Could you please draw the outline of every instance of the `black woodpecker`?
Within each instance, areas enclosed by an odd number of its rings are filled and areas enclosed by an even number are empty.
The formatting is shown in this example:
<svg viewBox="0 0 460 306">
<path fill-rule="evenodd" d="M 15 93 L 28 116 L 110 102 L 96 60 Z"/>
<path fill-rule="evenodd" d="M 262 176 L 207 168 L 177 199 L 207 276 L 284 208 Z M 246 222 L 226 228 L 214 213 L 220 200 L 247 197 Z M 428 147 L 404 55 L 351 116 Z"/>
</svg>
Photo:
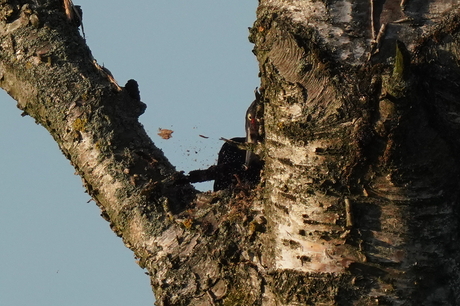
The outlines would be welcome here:
<svg viewBox="0 0 460 306">
<path fill-rule="evenodd" d="M 262 94 L 256 89 L 255 94 L 256 97 L 249 107 L 246 113 L 245 123 L 246 137 L 236 137 L 231 139 L 233 143 L 229 142 L 225 142 L 221 148 L 218 155 L 217 170 L 215 176 L 214 191 L 226 189 L 233 189 L 238 186 L 253 188 L 260 182 L 260 174 L 264 164 L 258 155 L 251 150 L 242 150 L 234 143 L 238 143 L 257 144 L 263 142 L 263 123 L 262 119 L 263 115 L 263 105 L 261 101 Z"/>
<path fill-rule="evenodd" d="M 256 87 L 255 94 L 256 98 L 251 104 L 248 109 L 246 113 L 245 123 L 246 137 L 246 143 L 252 144 L 256 144 L 262 141 L 260 132 L 261 116 L 262 103 L 261 105 L 260 98 L 261 96 Z M 259 160 L 259 158 L 251 149 L 246 151 L 245 165 L 248 169 L 252 163 Z"/>
</svg>

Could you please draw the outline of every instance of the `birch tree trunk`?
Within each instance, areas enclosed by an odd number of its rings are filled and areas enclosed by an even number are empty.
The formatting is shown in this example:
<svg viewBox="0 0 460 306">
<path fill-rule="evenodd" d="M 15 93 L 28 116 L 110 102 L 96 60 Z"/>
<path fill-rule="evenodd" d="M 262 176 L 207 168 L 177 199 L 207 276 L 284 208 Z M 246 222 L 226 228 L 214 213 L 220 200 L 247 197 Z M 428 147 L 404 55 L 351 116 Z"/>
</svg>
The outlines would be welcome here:
<svg viewBox="0 0 460 306">
<path fill-rule="evenodd" d="M 195 190 L 152 143 L 137 119 L 146 106 L 131 92 L 116 84 L 108 71 L 97 64 L 62 0 L 23 1 L 5 0 L 0 3 L 0 86 L 18 102 L 18 107 L 47 129 L 85 182 L 88 190 L 114 231 L 135 254 L 141 267 L 148 270 L 158 305 L 460 305 L 458 224 L 459 132 L 460 126 L 459 11 L 456 1 L 438 0 L 368 1 L 260 0 L 255 23 L 249 33 L 260 66 L 261 90 L 264 113 L 265 143 L 258 148 L 265 162 L 261 183 L 256 189 L 233 193 L 226 191 L 202 193 Z"/>
</svg>

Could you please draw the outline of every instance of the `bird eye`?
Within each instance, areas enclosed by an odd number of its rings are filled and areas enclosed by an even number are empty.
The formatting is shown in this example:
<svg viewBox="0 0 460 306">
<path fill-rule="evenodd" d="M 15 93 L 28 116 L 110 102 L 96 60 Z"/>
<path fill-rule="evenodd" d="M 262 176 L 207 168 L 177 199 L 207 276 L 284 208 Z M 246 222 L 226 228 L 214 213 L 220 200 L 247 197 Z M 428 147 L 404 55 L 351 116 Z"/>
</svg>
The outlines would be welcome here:
<svg viewBox="0 0 460 306">
<path fill-rule="evenodd" d="M 249 120 L 252 120 L 252 114 L 248 114 L 247 117 Z"/>
</svg>

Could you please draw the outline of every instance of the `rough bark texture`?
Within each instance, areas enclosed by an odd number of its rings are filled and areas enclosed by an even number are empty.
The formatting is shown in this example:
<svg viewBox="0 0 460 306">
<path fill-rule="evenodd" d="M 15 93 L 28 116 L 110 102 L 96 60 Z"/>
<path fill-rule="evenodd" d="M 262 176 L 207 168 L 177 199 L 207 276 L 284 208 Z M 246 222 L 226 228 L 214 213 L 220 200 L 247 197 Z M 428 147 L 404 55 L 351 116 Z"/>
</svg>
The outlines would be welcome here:
<svg viewBox="0 0 460 306">
<path fill-rule="evenodd" d="M 250 36 L 260 67 L 262 101 L 264 105 L 265 142 L 261 148 L 265 165 L 262 182 L 255 190 L 237 189 L 233 192 L 197 193 L 152 143 L 137 119 L 146 106 L 114 81 L 108 71 L 97 65 L 73 21 L 67 19 L 63 2 L 58 0 L 26 1 L 5 0 L 0 2 L 0 86 L 19 102 L 17 106 L 48 130 L 85 182 L 87 189 L 116 233 L 139 259 L 139 265 L 149 271 L 158 305 L 460 305 L 458 222 L 459 131 L 460 125 L 459 12 L 454 1 L 403 0 L 369 1 L 261 0 Z"/>
</svg>

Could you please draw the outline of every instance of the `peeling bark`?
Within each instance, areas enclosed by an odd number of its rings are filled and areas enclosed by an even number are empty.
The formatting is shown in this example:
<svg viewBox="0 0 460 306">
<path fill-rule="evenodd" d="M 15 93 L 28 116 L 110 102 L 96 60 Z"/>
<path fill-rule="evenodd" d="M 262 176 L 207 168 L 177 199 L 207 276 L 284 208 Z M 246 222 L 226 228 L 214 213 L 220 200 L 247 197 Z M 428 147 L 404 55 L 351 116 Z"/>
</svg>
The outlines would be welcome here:
<svg viewBox="0 0 460 306">
<path fill-rule="evenodd" d="M 0 86 L 18 102 L 18 107 L 48 130 L 84 181 L 86 187 L 114 231 L 135 254 L 141 267 L 147 269 L 159 305 L 460 305 L 459 285 L 458 200 L 460 106 L 457 101 L 460 94 L 459 10 L 456 1 L 430 1 L 420 0 L 352 1 L 260 0 L 256 21 L 249 34 L 260 66 L 265 139 L 258 149 L 265 163 L 261 184 L 254 189 L 224 190 L 212 193 L 198 193 L 153 144 L 137 119 L 145 109 L 134 89 L 119 87 L 108 70 L 98 65 L 74 23 L 68 21 L 64 5 L 61 0 L 25 1 L 8 0 L 0 3 Z"/>
</svg>

